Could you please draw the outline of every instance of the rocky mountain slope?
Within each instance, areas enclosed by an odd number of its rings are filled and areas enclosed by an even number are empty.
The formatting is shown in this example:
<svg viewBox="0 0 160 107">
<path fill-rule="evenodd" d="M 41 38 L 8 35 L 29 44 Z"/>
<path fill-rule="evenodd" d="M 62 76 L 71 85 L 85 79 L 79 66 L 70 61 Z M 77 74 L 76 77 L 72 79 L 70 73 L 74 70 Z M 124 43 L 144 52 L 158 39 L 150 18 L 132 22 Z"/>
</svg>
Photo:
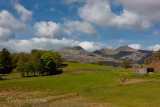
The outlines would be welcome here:
<svg viewBox="0 0 160 107">
<path fill-rule="evenodd" d="M 156 70 L 160 70 L 160 50 L 154 53 L 149 57 L 145 60 L 145 64 L 147 67 L 154 68 Z"/>
<path fill-rule="evenodd" d="M 77 46 L 75 47 L 66 47 L 60 50 L 59 51 L 59 52 L 62 56 L 65 61 L 72 61 L 77 60 L 78 62 L 87 63 L 94 63 L 98 61 L 102 61 L 104 65 L 105 64 L 111 66 L 120 66 L 123 60 L 128 60 L 132 61 L 133 64 L 143 64 L 145 59 L 150 56 L 151 56 L 153 52 L 151 51 L 143 50 L 139 50 L 133 49 L 127 46 L 123 46 L 118 48 L 114 50 L 115 49 L 103 49 L 97 50 L 93 52 L 89 52 L 83 49 L 82 47 Z"/>
</svg>

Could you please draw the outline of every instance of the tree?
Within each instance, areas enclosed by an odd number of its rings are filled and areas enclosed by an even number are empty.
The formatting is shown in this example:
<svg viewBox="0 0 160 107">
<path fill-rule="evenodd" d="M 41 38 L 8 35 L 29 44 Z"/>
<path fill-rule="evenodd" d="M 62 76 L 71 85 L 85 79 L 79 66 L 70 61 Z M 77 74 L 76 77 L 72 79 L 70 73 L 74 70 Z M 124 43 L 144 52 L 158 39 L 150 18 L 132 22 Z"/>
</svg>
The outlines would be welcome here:
<svg viewBox="0 0 160 107">
<path fill-rule="evenodd" d="M 27 75 L 28 77 L 28 74 L 34 71 L 34 70 L 33 66 L 31 62 L 26 62 L 24 65 L 24 71 Z"/>
<path fill-rule="evenodd" d="M 17 64 L 20 59 L 20 54 L 18 53 L 14 53 L 10 55 L 12 56 L 11 57 L 12 69 L 13 69 L 17 67 Z"/>
<path fill-rule="evenodd" d="M 0 67 L 0 73 L 10 73 L 12 69 L 11 59 L 10 54 L 10 53 L 7 49 L 3 48 L 5 49 L 2 49 L 2 51 L 0 55 L 1 55 L 0 58 L 0 64 L 1 62 Z"/>
<path fill-rule="evenodd" d="M 56 69 L 58 69 L 61 65 L 63 61 L 63 59 L 62 59 L 60 54 L 57 52 L 53 52 L 52 51 L 51 56 L 53 60 L 56 64 Z"/>
<path fill-rule="evenodd" d="M 121 67 L 125 68 L 125 69 L 129 68 L 129 67 L 131 63 L 130 61 L 126 60 L 125 59 L 122 63 Z"/>
<path fill-rule="evenodd" d="M 23 77 L 25 76 L 24 68 L 25 62 L 20 59 L 17 64 L 17 67 L 16 68 L 18 72 L 20 72 Z"/>
<path fill-rule="evenodd" d="M 97 60 L 96 65 L 103 65 L 102 61 L 98 61 Z"/>
<path fill-rule="evenodd" d="M 41 72 L 39 72 L 43 75 L 45 73 L 47 73 L 49 75 L 54 74 L 56 70 L 56 64 L 53 60 L 50 54 L 48 53 L 44 53 L 41 57 L 39 61 L 40 61 Z"/>
<path fill-rule="evenodd" d="M 0 50 L 0 73 L 1 73 L 3 68 L 2 65 L 2 52 Z"/>
<path fill-rule="evenodd" d="M 35 76 L 37 75 L 35 74 L 39 72 L 41 68 L 39 60 L 41 57 L 41 53 L 37 51 L 36 52 L 31 54 L 30 62 L 32 63 L 34 76 Z"/>
</svg>

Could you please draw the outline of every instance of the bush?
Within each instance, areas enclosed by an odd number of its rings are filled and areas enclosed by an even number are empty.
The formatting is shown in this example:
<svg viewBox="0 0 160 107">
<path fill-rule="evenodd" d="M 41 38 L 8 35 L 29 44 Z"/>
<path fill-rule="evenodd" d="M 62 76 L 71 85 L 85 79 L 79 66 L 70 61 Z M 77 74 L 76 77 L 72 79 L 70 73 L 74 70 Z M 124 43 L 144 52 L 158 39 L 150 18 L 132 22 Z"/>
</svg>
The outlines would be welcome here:
<svg viewBox="0 0 160 107">
<path fill-rule="evenodd" d="M 131 62 L 127 60 L 124 60 L 122 63 L 121 67 L 125 68 L 126 69 L 130 67 Z"/>
<path fill-rule="evenodd" d="M 103 65 L 102 61 L 98 61 L 97 60 L 96 65 Z"/>
</svg>

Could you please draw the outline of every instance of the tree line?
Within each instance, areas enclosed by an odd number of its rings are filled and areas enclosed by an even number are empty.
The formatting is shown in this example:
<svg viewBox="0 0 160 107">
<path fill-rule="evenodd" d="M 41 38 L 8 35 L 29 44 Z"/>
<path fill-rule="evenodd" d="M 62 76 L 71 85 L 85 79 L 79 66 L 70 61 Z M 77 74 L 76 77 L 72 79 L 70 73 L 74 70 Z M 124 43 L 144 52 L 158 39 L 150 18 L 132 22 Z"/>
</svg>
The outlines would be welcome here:
<svg viewBox="0 0 160 107">
<path fill-rule="evenodd" d="M 17 53 L 12 53 L 12 54 L 6 49 L 2 49 L 2 51 L 0 51 L 0 74 L 5 74 L 10 73 L 13 69 L 17 71 L 18 72 L 20 72 L 22 76 L 29 76 L 29 74 L 30 74 L 34 75 L 32 76 L 41 75 L 39 74 L 44 75 L 44 74 L 49 75 L 60 73 L 60 71 L 58 69 L 60 68 L 61 64 L 63 61 L 59 53 L 58 52 L 54 52 L 51 50 L 46 50 L 48 51 L 42 50 L 40 50 L 34 49 L 30 51 L 32 52 L 28 53 L 23 53 L 25 52 Z"/>
</svg>

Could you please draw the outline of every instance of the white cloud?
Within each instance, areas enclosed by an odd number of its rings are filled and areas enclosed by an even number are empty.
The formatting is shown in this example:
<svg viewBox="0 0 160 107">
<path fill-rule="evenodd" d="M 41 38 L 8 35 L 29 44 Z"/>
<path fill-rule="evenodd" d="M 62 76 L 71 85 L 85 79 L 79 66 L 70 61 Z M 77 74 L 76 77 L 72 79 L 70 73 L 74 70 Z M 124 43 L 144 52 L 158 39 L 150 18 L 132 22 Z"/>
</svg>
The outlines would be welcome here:
<svg viewBox="0 0 160 107">
<path fill-rule="evenodd" d="M 31 38 L 33 39 L 23 40 L 14 40 L 4 41 L 0 41 L 0 49 L 5 48 L 6 48 L 13 52 L 29 52 L 33 49 L 34 49 L 51 50 L 56 51 L 63 48 L 64 47 L 82 46 L 85 49 L 89 51 L 92 51 L 100 48 L 103 44 L 86 41 L 84 42 L 77 41 L 70 39 L 66 39 L 64 38 L 60 40 L 56 39 L 42 38 Z"/>
<path fill-rule="evenodd" d="M 15 38 L 15 32 L 22 32 L 26 30 L 27 29 L 26 25 L 22 22 L 18 20 L 9 12 L 5 10 L 1 10 L 3 11 L 0 11 L 0 38 L 1 40 L 5 40 L 5 41 L 10 39 Z"/>
<path fill-rule="evenodd" d="M 117 2 L 123 6 L 123 8 L 128 9 L 126 10 L 132 11 L 140 16 L 144 19 L 148 20 L 152 22 L 158 22 L 159 24 L 160 20 L 160 17 L 159 19 L 160 15 L 160 10 L 159 12 L 160 8 L 160 0 L 153 0 L 155 1 L 149 0 L 116 0 L 116 2 Z"/>
<path fill-rule="evenodd" d="M 33 18 L 32 17 L 33 12 L 28 10 L 24 8 L 21 4 L 17 3 L 18 4 L 15 4 L 14 8 L 16 9 L 19 15 L 21 15 L 21 21 L 25 21 L 23 22 L 29 21 Z"/>
<path fill-rule="evenodd" d="M 138 49 L 136 50 L 142 49 L 142 46 L 139 44 L 132 44 L 128 46 L 132 48 L 134 49 Z"/>
<path fill-rule="evenodd" d="M 70 36 L 75 35 L 78 33 L 80 33 L 90 35 L 97 36 L 96 30 L 94 28 L 91 24 L 87 22 L 73 21 L 68 21 L 64 23 L 65 29 L 64 27 L 64 32 Z"/>
<path fill-rule="evenodd" d="M 148 47 L 149 50 L 156 51 L 160 50 L 160 45 L 158 43 L 157 45 L 151 46 Z"/>
<path fill-rule="evenodd" d="M 5 41 L 15 37 L 15 36 L 14 32 L 9 29 L 0 27 L 0 41 L 4 41 L 3 40 Z"/>
<path fill-rule="evenodd" d="M 61 39 L 62 37 L 60 30 L 60 26 L 59 22 L 58 24 L 54 22 L 51 21 L 47 22 L 41 21 L 43 22 L 37 22 L 34 26 L 34 27 L 36 31 L 36 35 L 42 37 L 56 38 Z"/>
<path fill-rule="evenodd" d="M 101 45 L 102 44 L 93 43 L 95 42 L 83 41 L 85 42 L 81 42 L 80 45 L 80 46 L 86 50 L 90 51 L 91 52 L 101 48 L 100 44 Z"/>
<path fill-rule="evenodd" d="M 154 31 L 153 33 L 154 35 L 158 35 L 160 32 L 158 31 Z"/>
<path fill-rule="evenodd" d="M 25 30 L 26 28 L 25 24 L 17 20 L 12 14 L 5 10 L 2 10 L 0 13 L 0 26 L 3 27 L 14 30 L 20 30 L 18 31 Z"/>
<path fill-rule="evenodd" d="M 151 22 L 140 15 L 136 13 L 135 12 L 124 8 L 123 12 L 120 13 L 120 15 L 118 15 L 113 12 L 112 13 L 110 2 L 109 4 L 109 0 L 87 0 L 86 4 L 83 7 L 79 8 L 79 14 L 81 18 L 85 20 L 100 26 L 105 27 L 113 27 L 121 29 L 145 29 L 149 28 L 152 24 Z"/>
</svg>

